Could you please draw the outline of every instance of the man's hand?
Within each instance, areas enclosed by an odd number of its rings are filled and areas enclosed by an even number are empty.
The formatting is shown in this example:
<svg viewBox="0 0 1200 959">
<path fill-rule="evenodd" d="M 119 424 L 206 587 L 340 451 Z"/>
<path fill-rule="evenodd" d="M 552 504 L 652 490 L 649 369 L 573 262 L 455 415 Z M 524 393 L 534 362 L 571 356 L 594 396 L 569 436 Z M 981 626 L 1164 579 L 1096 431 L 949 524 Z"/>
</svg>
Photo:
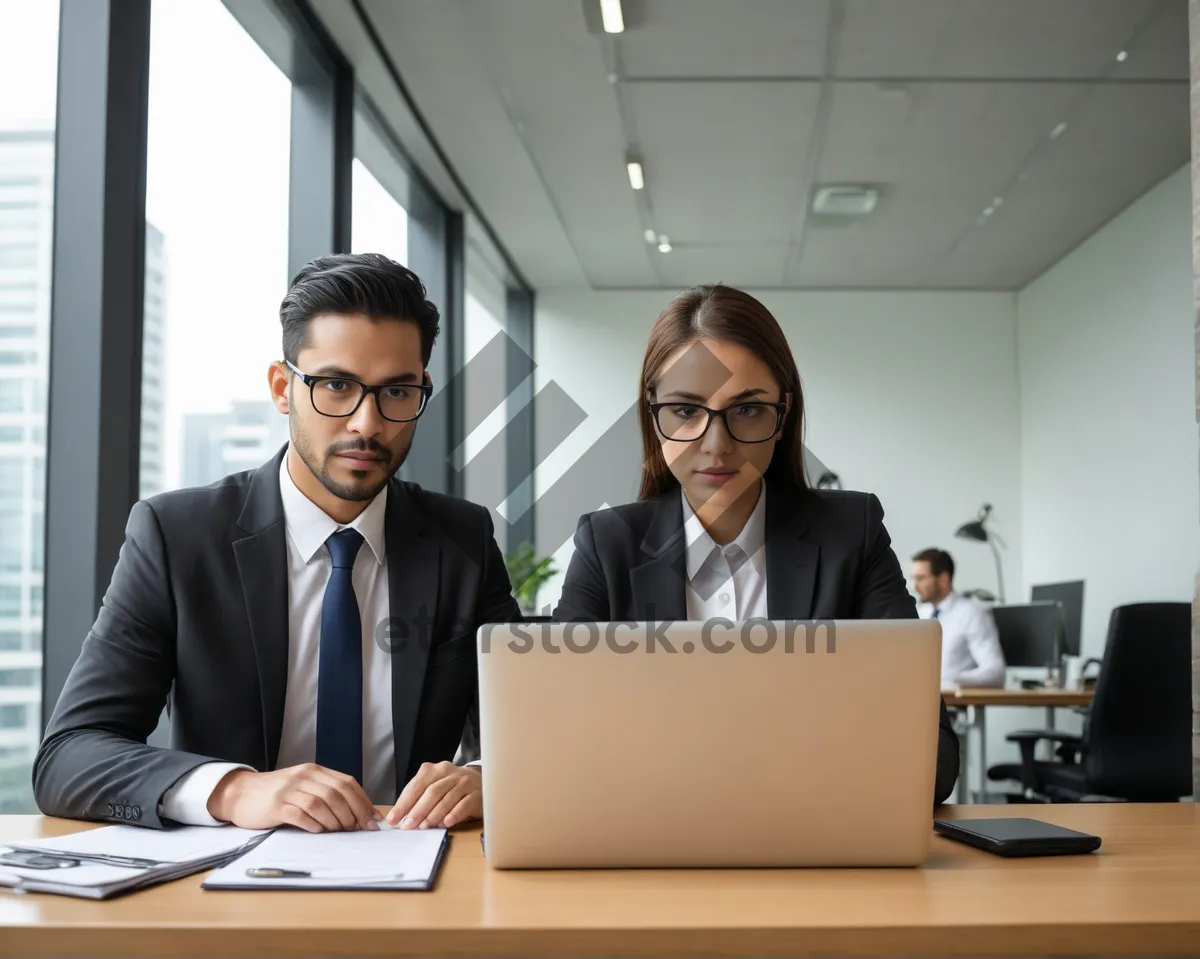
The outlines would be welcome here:
<svg viewBox="0 0 1200 959">
<path fill-rule="evenodd" d="M 403 829 L 448 827 L 482 816 L 482 777 L 480 768 L 476 766 L 459 767 L 449 761 L 435 764 L 424 763 L 410 782 L 406 785 L 386 818 L 388 823 Z"/>
<path fill-rule="evenodd" d="M 311 763 L 263 773 L 235 769 L 221 779 L 208 801 L 208 811 L 215 818 L 243 828 L 262 829 L 291 825 L 312 832 L 367 830 L 378 829 L 377 821 L 382 818 L 358 782 L 351 776 Z"/>
</svg>

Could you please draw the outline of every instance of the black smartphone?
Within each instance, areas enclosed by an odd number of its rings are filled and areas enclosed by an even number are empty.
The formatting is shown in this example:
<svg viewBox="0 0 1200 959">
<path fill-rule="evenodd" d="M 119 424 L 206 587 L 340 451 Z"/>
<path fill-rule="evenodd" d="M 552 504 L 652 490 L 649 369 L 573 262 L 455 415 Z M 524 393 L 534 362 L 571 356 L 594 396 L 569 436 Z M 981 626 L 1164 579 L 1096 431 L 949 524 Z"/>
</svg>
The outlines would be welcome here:
<svg viewBox="0 0 1200 959">
<path fill-rule="evenodd" d="M 934 820 L 934 831 L 948 838 L 974 846 L 1000 856 L 1020 857 L 1080 854 L 1093 852 L 1101 846 L 1100 837 L 1030 818 L 997 818 L 989 819 Z"/>
</svg>

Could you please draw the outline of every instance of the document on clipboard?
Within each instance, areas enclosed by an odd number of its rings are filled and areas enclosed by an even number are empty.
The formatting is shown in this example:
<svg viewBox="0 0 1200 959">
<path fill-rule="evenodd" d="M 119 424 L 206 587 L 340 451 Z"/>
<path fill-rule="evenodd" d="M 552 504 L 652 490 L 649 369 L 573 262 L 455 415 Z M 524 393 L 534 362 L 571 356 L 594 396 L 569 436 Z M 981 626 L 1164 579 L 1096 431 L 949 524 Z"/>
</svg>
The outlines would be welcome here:
<svg viewBox="0 0 1200 959">
<path fill-rule="evenodd" d="M 203 890 L 287 889 L 412 891 L 427 891 L 433 888 L 449 841 L 445 828 L 404 830 L 392 828 L 311 834 L 294 827 L 281 827 L 239 857 L 211 873 L 202 883 Z"/>
</svg>

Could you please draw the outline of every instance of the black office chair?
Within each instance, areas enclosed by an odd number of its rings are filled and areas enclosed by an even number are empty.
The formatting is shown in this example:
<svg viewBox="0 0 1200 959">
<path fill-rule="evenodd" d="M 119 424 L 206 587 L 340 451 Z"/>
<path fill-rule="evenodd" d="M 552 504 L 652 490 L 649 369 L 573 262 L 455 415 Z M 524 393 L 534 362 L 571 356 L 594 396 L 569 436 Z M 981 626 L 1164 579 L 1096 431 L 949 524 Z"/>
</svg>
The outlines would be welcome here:
<svg viewBox="0 0 1200 959">
<path fill-rule="evenodd" d="M 1106 644 L 1094 695 L 1081 736 L 1050 730 L 1020 731 L 1006 737 L 1020 746 L 1021 763 L 996 765 L 987 770 L 990 781 L 1017 780 L 1023 793 L 1011 799 L 1046 802 L 1103 801 L 1173 802 L 1191 794 L 1191 607 L 1190 603 L 1136 603 L 1113 609 Z M 1037 761 L 1034 756 L 1041 741 L 1054 741 L 1059 761 Z"/>
</svg>

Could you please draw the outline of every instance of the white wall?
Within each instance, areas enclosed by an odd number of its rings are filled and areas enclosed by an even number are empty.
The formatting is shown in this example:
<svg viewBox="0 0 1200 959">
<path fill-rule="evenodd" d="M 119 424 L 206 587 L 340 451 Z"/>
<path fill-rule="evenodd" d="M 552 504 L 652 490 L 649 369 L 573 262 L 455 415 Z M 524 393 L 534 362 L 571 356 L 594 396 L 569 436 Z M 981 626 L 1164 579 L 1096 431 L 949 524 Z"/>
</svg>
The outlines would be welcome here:
<svg viewBox="0 0 1200 959">
<path fill-rule="evenodd" d="M 994 566 L 986 546 L 953 539 L 956 526 L 974 517 L 982 501 L 994 504 L 996 527 L 1006 539 L 1005 574 L 1010 598 L 1022 582 L 1018 407 L 1015 344 L 1015 300 L 1011 295 L 984 293 L 765 292 L 757 294 L 784 327 L 801 371 L 807 408 L 807 446 L 851 488 L 879 494 L 895 551 L 906 573 L 912 553 L 931 544 L 950 549 L 959 564 L 958 586 L 995 589 Z M 553 452 L 543 446 L 537 456 L 547 458 L 537 475 L 538 497 L 631 406 L 637 394 L 640 366 L 650 328 L 672 291 L 615 293 L 538 291 L 535 335 L 538 386 L 554 379 L 589 417 Z M 640 449 L 636 432 L 630 432 L 624 445 L 628 451 L 595 477 L 577 504 L 576 514 L 635 498 Z M 557 602 L 560 577 L 547 585 L 539 596 L 539 606 Z M 544 538 L 539 510 L 539 548 L 550 551 L 564 544 Z M 569 541 L 558 554 L 562 571 L 570 555 Z"/>
<path fill-rule="evenodd" d="M 1021 496 L 1025 584 L 1079 578 L 1086 580 L 1082 654 L 1100 656 L 1112 607 L 1131 601 L 1190 600 L 1200 557 L 1200 499 L 1197 488 L 1191 226 L 1192 197 L 1187 167 L 1157 186 L 1018 296 L 1018 349 L 1021 390 Z"/>
</svg>

